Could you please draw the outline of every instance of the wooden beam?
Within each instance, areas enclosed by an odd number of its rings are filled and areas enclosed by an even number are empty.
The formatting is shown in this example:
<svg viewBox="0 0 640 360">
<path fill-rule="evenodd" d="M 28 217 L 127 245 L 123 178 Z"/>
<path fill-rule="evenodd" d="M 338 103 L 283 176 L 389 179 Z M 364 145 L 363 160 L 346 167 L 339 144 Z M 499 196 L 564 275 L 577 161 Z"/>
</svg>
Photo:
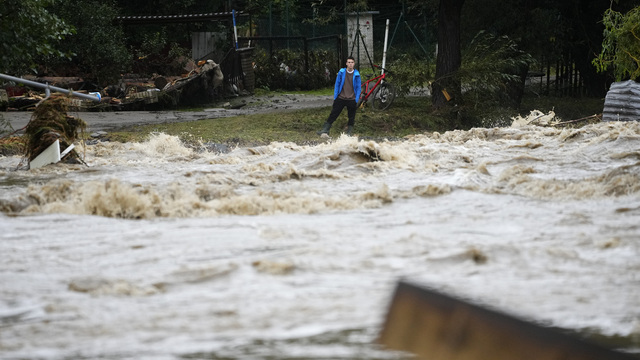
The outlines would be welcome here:
<svg viewBox="0 0 640 360">
<path fill-rule="evenodd" d="M 406 351 L 414 353 L 422 359 L 435 360 L 570 360 L 627 360 L 638 359 L 628 354 L 617 352 L 581 338 L 548 328 L 502 313 L 492 310 L 422 287 L 403 282 L 399 282 L 389 309 L 384 326 L 378 341 L 390 349 Z"/>
</svg>

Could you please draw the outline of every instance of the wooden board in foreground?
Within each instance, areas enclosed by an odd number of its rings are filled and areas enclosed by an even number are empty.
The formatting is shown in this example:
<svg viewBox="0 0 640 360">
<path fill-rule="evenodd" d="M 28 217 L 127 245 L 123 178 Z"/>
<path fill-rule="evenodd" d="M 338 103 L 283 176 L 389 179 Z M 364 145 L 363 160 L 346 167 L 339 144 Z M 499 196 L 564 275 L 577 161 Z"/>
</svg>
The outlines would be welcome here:
<svg viewBox="0 0 640 360">
<path fill-rule="evenodd" d="M 411 352 L 426 360 L 606 360 L 638 360 L 629 354 L 614 351 L 586 340 L 529 322 L 448 296 L 429 289 L 403 282 L 398 283 L 379 341 L 388 348 Z"/>
</svg>

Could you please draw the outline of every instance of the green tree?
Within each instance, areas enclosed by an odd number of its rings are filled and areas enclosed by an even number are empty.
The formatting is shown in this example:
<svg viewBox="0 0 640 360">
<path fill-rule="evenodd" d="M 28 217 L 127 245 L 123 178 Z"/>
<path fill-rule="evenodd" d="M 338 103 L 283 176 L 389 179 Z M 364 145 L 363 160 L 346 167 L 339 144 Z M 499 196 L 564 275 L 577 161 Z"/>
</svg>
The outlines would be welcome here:
<svg viewBox="0 0 640 360">
<path fill-rule="evenodd" d="M 531 55 L 520 50 L 516 42 L 506 36 L 496 36 L 488 32 L 481 31 L 474 38 L 468 46 L 462 51 L 462 62 L 459 70 L 455 75 L 467 90 L 463 96 L 476 106 L 481 103 L 486 103 L 493 101 L 503 106 L 509 106 L 515 108 L 519 106 L 523 94 L 525 77 L 528 70 L 535 61 Z"/>
<path fill-rule="evenodd" d="M 61 51 L 58 47 L 61 41 L 75 32 L 74 28 L 49 11 L 51 6 L 56 0 L 2 0 L 0 4 L 0 72 L 19 75 L 36 67 L 35 59 L 39 56 L 69 57 L 72 53 Z"/>
<path fill-rule="evenodd" d="M 610 8 L 605 11 L 602 21 L 605 27 L 601 53 L 592 61 L 598 72 L 605 72 L 611 68 L 617 81 L 629 78 L 635 80 L 640 76 L 640 6 L 637 6 L 627 13 L 623 14 Z"/>
<path fill-rule="evenodd" d="M 112 2 L 91 0 L 68 0 L 57 3 L 52 10 L 66 22 L 71 24 L 77 29 L 77 33 L 64 42 L 60 47 L 64 51 L 75 52 L 75 56 L 69 61 L 63 62 L 56 58 L 46 57 L 47 65 L 57 68 L 69 68 L 76 75 L 81 75 L 95 81 L 100 85 L 106 85 L 117 79 L 123 71 L 128 70 L 132 58 L 125 44 L 125 39 L 122 29 L 114 24 L 114 19 L 117 15 L 117 11 Z"/>
</svg>

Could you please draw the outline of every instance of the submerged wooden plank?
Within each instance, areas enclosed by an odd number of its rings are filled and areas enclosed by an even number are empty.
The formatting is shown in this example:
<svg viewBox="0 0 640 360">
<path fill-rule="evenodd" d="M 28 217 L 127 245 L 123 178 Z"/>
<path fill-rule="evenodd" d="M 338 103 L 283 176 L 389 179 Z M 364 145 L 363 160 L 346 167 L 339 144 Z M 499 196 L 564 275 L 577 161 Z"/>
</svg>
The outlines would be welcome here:
<svg viewBox="0 0 640 360">
<path fill-rule="evenodd" d="M 413 352 L 422 359 L 435 360 L 569 360 L 628 360 L 637 359 L 630 355 L 612 350 L 580 338 L 516 318 L 516 317 L 488 309 L 429 289 L 404 282 L 400 282 L 397 287 L 382 331 L 379 338 L 379 342 L 391 349 Z"/>
</svg>

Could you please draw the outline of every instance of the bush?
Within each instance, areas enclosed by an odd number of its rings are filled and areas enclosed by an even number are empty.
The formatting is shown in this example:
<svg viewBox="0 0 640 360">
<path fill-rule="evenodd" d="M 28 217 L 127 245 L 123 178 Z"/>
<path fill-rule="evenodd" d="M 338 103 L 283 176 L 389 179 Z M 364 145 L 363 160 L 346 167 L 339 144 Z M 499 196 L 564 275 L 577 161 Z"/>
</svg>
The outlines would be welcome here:
<svg viewBox="0 0 640 360">
<path fill-rule="evenodd" d="M 534 64 L 534 59 L 528 54 L 518 49 L 517 44 L 506 36 L 497 36 L 481 30 L 474 38 L 467 48 L 463 51 L 461 67 L 456 75 L 463 86 L 465 103 L 477 105 L 481 103 L 493 103 L 497 105 L 506 105 L 515 108 L 519 105 L 524 87 L 524 78 L 530 66 Z"/>
<path fill-rule="evenodd" d="M 435 65 L 429 61 L 414 55 L 408 54 L 401 54 L 399 57 L 393 60 L 388 65 L 384 65 L 388 68 L 389 81 L 395 86 L 397 96 L 402 96 L 408 94 L 413 88 L 424 88 L 429 86 L 435 72 Z"/>
<path fill-rule="evenodd" d="M 73 52 L 60 51 L 60 45 L 76 31 L 73 27 L 50 11 L 50 5 L 55 2 L 51 0 L 10 0 L 2 0 L 0 4 L 0 45 L 2 49 L 0 53 L 0 73 L 6 73 L 19 75 L 35 69 L 38 57 L 45 56 L 65 59 L 71 56 Z"/>
<path fill-rule="evenodd" d="M 606 10 L 603 16 L 603 23 L 605 27 L 601 53 L 592 61 L 598 72 L 605 72 L 611 67 L 613 68 L 616 81 L 620 81 L 628 78 L 636 80 L 640 77 L 640 44 L 638 30 L 638 25 L 640 22 L 640 5 L 625 14 L 618 13 L 610 8 Z"/>
</svg>

